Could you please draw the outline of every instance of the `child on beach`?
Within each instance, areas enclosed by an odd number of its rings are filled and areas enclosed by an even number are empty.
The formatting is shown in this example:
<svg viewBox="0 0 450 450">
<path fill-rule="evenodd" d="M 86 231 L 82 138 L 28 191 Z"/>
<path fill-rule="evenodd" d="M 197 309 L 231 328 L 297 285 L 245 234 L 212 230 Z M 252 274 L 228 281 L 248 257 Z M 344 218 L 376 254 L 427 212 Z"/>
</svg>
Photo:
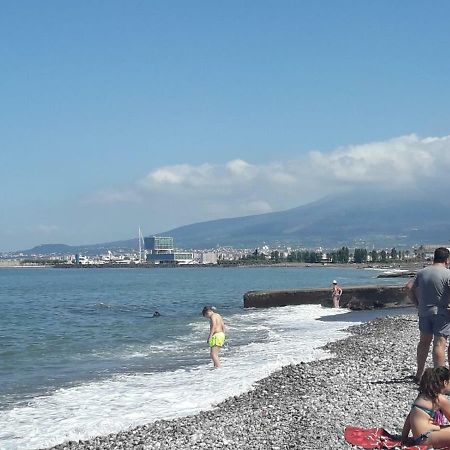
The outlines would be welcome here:
<svg viewBox="0 0 450 450">
<path fill-rule="evenodd" d="M 413 404 L 405 422 L 402 433 L 402 443 L 410 445 L 424 445 L 435 448 L 441 448 L 450 446 L 450 427 L 442 427 L 444 416 L 450 421 L 450 401 L 446 396 L 450 391 L 450 371 L 445 367 L 439 367 L 426 369 L 421 379 L 419 387 L 419 393 Z M 412 439 L 407 437 L 412 430 Z"/>
<path fill-rule="evenodd" d="M 210 348 L 210 355 L 212 360 L 214 364 L 214 368 L 220 368 L 219 352 L 224 343 L 225 339 L 225 335 L 224 333 L 225 329 L 223 319 L 213 306 L 205 306 L 202 311 L 202 315 L 210 321 L 210 329 L 208 337 L 207 342 Z"/>
</svg>

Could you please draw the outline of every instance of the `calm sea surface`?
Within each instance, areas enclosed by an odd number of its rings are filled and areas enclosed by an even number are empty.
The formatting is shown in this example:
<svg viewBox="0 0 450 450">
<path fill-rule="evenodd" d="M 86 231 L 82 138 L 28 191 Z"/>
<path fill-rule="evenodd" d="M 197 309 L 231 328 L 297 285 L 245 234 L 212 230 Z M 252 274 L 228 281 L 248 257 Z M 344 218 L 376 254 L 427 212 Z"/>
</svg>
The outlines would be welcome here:
<svg viewBox="0 0 450 450">
<path fill-rule="evenodd" d="M 246 390 L 256 381 L 284 364 L 320 358 L 324 353 L 316 347 L 344 335 L 340 331 L 356 320 L 344 312 L 313 306 L 303 306 L 266 310 L 244 310 L 242 296 L 247 290 L 311 287 L 329 287 L 332 280 L 337 279 L 342 285 L 393 284 L 393 280 L 376 280 L 377 271 L 350 268 L 312 267 L 308 268 L 186 268 L 164 269 L 0 269 L 0 449 L 32 449 L 119 430 L 150 421 L 193 413 L 227 397 Z M 214 304 L 224 316 L 227 326 L 227 343 L 222 353 L 221 385 L 213 381 L 217 372 L 211 370 L 206 340 L 209 323 L 199 315 L 204 304 Z M 161 317 L 152 318 L 154 310 L 161 312 Z"/>
</svg>

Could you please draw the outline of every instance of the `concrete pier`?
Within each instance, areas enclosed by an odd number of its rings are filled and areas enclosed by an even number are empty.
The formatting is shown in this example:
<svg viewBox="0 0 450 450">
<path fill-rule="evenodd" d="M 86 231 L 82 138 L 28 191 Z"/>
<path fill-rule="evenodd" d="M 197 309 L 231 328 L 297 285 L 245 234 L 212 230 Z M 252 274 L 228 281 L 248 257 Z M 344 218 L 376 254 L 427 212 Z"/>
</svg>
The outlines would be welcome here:
<svg viewBox="0 0 450 450">
<path fill-rule="evenodd" d="M 358 310 L 393 307 L 414 306 L 406 295 L 405 286 L 391 285 L 375 286 L 343 286 L 343 292 L 340 302 L 341 307 Z M 332 307 L 331 288 L 309 288 L 307 289 L 269 290 L 265 291 L 250 291 L 244 294 L 244 307 L 248 308 L 252 307 L 259 308 L 275 307 L 293 305 L 318 304 Z"/>
</svg>

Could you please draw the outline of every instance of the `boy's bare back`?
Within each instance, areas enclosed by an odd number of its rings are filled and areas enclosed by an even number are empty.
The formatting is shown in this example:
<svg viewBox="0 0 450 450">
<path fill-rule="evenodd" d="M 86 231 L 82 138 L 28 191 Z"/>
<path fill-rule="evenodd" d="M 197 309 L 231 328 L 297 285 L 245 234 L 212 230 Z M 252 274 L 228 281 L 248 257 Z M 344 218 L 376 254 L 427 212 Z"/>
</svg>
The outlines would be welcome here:
<svg viewBox="0 0 450 450">
<path fill-rule="evenodd" d="M 219 314 L 215 312 L 209 317 L 210 323 L 210 331 L 211 335 L 220 332 L 225 332 L 225 328 L 223 320 L 220 314 Z"/>
</svg>

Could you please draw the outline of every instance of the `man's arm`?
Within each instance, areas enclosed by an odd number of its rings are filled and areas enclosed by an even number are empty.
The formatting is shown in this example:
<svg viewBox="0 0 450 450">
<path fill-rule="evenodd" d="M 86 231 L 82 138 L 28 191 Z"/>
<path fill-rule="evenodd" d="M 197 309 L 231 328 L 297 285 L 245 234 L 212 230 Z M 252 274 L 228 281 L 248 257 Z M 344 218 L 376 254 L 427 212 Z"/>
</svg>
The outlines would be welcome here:
<svg viewBox="0 0 450 450">
<path fill-rule="evenodd" d="M 405 287 L 408 298 L 417 306 L 418 306 L 418 298 L 416 292 L 416 278 L 409 280 Z"/>
<path fill-rule="evenodd" d="M 210 329 L 209 334 L 207 339 L 207 343 L 209 343 L 209 342 L 212 337 L 214 333 L 214 328 L 213 317 L 212 317 L 209 319 L 210 323 Z"/>
</svg>

